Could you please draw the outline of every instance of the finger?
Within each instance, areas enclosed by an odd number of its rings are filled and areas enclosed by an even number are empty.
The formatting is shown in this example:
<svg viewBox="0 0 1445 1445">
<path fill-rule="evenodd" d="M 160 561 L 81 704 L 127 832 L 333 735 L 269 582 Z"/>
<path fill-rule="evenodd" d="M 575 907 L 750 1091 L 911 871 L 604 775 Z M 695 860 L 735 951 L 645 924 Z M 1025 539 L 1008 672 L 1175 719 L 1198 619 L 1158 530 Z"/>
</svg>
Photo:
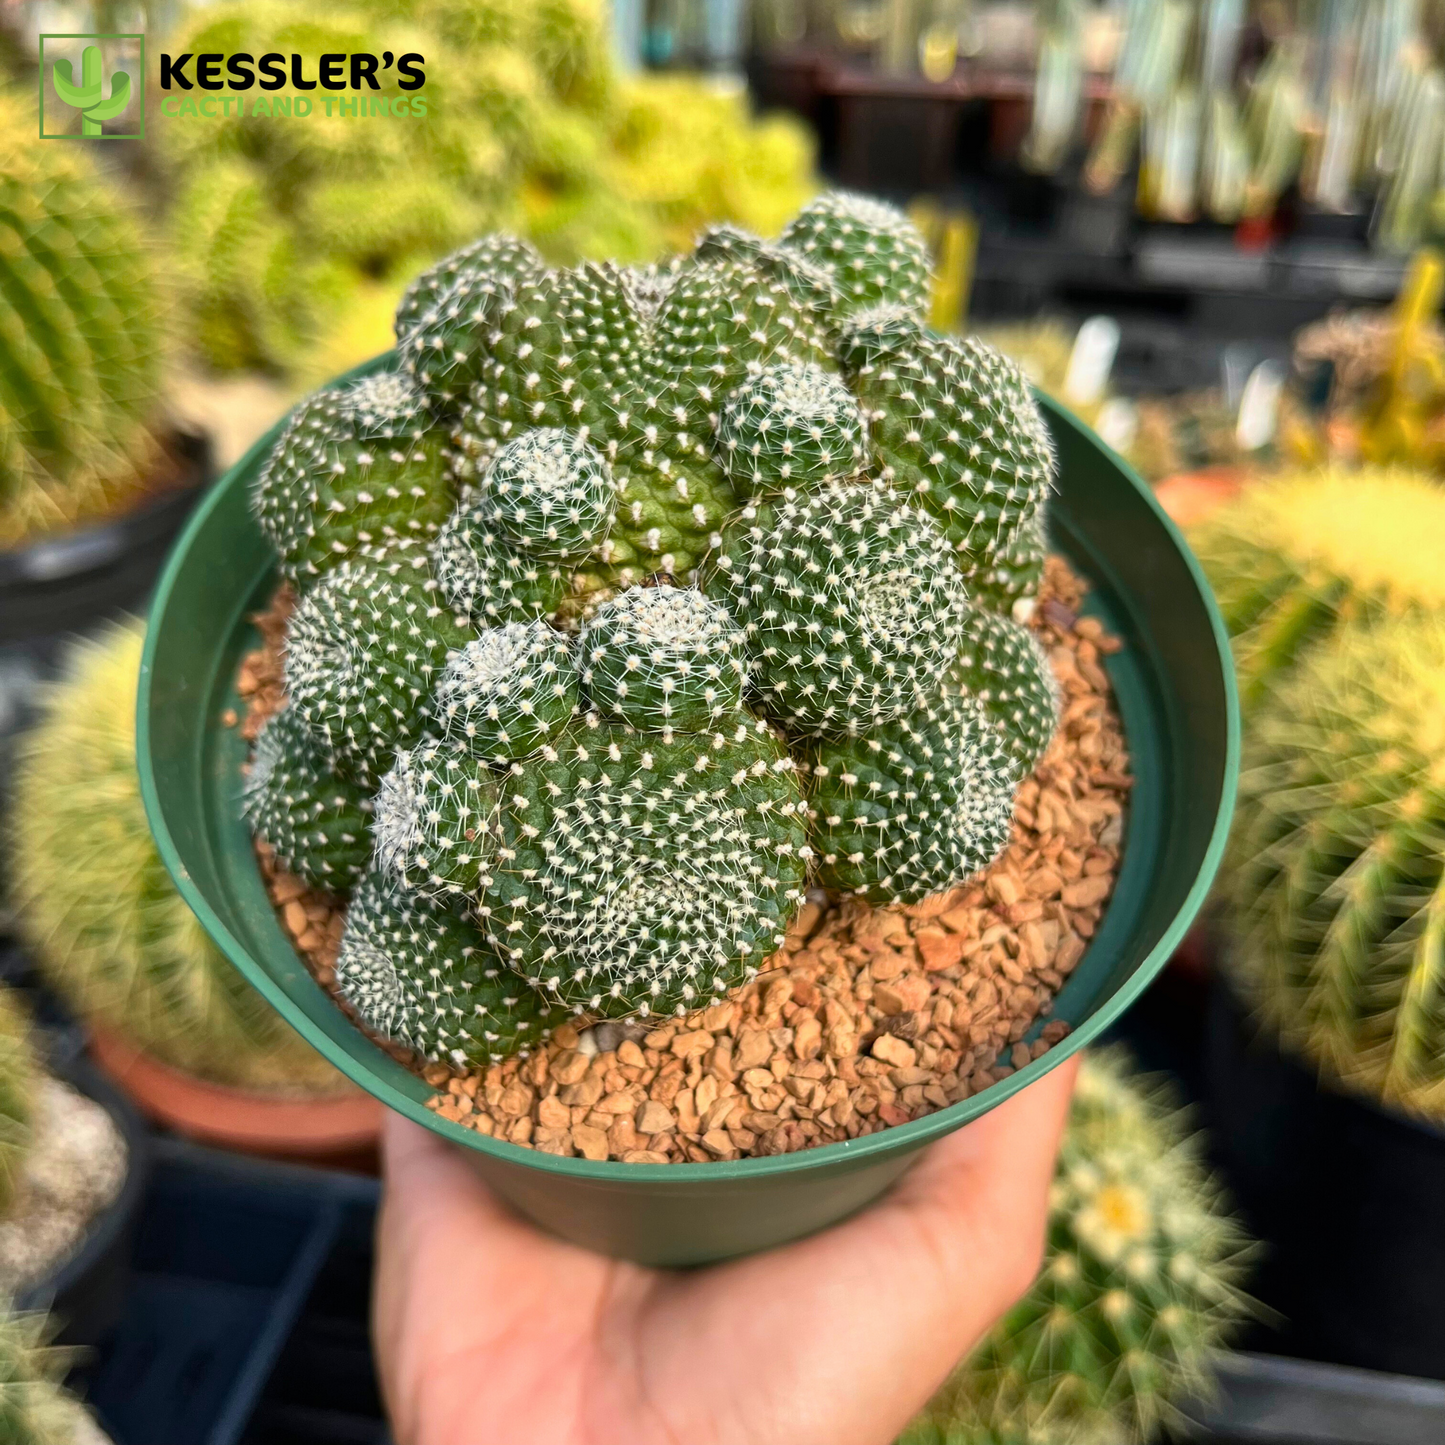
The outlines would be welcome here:
<svg viewBox="0 0 1445 1445">
<path fill-rule="evenodd" d="M 776 1438 L 864 1445 L 891 1439 L 1032 1279 L 1041 1255 L 1053 1162 L 1072 1087 L 1074 1067 L 1065 1064 L 939 1145 L 883 1202 L 851 1221 L 796 1244 L 658 1287 L 636 1365 L 643 1380 L 665 1380 L 684 1354 L 731 1361 L 727 1374 L 748 1379 L 748 1391 L 699 1391 L 671 1407 L 654 1395 L 651 1408 L 668 1415 L 679 1438 Z"/>
</svg>

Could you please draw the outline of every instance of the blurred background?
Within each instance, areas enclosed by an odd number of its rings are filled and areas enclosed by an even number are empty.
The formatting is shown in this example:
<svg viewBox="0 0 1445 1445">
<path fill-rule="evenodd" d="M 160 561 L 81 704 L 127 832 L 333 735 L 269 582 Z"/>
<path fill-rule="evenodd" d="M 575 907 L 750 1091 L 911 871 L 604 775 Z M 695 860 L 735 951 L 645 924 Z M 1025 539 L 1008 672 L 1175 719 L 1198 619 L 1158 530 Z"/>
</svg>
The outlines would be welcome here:
<svg viewBox="0 0 1445 1445">
<path fill-rule="evenodd" d="M 120 1445 L 387 1441 L 366 1335 L 377 1109 L 295 1039 L 231 970 L 172 891 L 146 829 L 133 762 L 135 688 L 146 599 L 168 546 L 206 486 L 308 391 L 391 345 L 391 318 L 406 283 L 442 255 L 492 229 L 527 236 L 551 262 L 663 260 L 720 220 L 769 236 L 827 184 L 868 192 L 906 208 L 934 253 L 933 326 L 989 339 L 1130 461 L 1194 542 L 1234 640 L 1245 696 L 1245 785 L 1230 863 L 1202 924 L 1086 1072 L 1058 1172 L 1046 1268 L 1034 1290 L 903 1437 L 911 1445 L 1127 1445 L 1190 1436 L 1223 1445 L 1436 1445 L 1445 1439 L 1445 771 L 1445 265 L 1445 8 L 1432 0 L 447 0 L 123 4 L 0 0 L 0 1199 L 0 1443 L 90 1440 L 99 1428 Z M 423 54 L 426 117 L 174 116 L 161 108 L 160 53 L 294 53 Z M 130 96 L 87 145 L 38 58 L 80 60 L 89 35 Z"/>
</svg>

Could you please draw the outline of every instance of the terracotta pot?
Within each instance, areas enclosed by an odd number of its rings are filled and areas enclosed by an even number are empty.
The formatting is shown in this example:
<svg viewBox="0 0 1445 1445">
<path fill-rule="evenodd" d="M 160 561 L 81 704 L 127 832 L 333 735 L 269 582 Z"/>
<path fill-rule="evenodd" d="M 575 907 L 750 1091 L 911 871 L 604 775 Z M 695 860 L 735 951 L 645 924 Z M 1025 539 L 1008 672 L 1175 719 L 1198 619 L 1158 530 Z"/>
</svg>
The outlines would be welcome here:
<svg viewBox="0 0 1445 1445">
<path fill-rule="evenodd" d="M 1154 489 L 1156 498 L 1178 525 L 1187 528 L 1203 520 L 1217 508 L 1235 497 L 1245 484 L 1246 469 L 1232 465 L 1216 465 L 1185 473 L 1178 473 L 1161 480 Z"/>
<path fill-rule="evenodd" d="M 383 1106 L 356 1088 L 339 1095 L 310 1098 L 273 1096 L 201 1080 L 158 1061 L 108 1029 L 91 1026 L 89 1047 L 95 1060 L 142 1112 L 159 1124 L 198 1142 L 273 1157 L 361 1163 L 376 1149 Z"/>
</svg>

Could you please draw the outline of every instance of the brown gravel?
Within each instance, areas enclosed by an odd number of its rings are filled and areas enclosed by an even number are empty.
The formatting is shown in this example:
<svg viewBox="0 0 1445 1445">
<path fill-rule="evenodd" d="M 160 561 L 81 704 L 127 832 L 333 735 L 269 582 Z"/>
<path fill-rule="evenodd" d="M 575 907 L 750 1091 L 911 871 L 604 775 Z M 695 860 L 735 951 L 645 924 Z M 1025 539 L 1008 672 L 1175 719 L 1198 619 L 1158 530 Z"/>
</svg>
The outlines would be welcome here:
<svg viewBox="0 0 1445 1445">
<path fill-rule="evenodd" d="M 781 949 L 734 999 L 659 1026 L 637 1021 L 563 1024 L 534 1055 L 461 1076 L 438 1064 L 418 1070 L 438 1091 L 429 1103 L 440 1115 L 487 1134 L 558 1155 L 657 1163 L 772 1155 L 863 1136 L 967 1098 L 1040 1055 L 1069 1031 L 1066 1022 L 1050 1020 L 1032 1043 L 1022 1042 L 1080 958 L 1098 926 L 1117 873 L 1130 775 L 1123 737 L 1100 656 L 1120 648 L 1095 619 L 1076 617 L 1084 587 L 1060 560 L 1052 558 L 1034 624 L 1064 691 L 1061 729 L 1034 774 L 1019 790 L 1011 845 L 982 879 L 907 908 L 884 908 L 812 892 Z M 343 917 L 338 901 L 309 890 L 257 848 L 283 926 L 318 979 L 331 992 Z M 249 738 L 283 701 L 279 653 L 291 599 L 281 595 L 259 622 L 267 645 L 244 660 L 240 687 L 249 704 L 242 730 Z"/>
</svg>

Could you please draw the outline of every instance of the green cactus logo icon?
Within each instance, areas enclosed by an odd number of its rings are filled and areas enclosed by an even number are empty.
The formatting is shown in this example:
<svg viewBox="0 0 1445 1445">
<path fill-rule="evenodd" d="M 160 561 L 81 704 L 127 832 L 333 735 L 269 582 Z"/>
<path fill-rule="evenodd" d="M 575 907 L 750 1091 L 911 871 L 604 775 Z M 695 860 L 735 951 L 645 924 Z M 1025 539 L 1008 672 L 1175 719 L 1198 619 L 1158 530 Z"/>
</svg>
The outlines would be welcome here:
<svg viewBox="0 0 1445 1445">
<path fill-rule="evenodd" d="M 144 87 L 144 38 L 139 35 L 42 35 L 41 40 L 41 139 L 75 134 L 69 127 L 49 131 L 46 126 L 47 97 L 45 83 L 48 74 L 55 99 L 62 105 L 81 111 L 80 136 L 88 138 L 122 138 L 115 132 L 106 133 L 104 123 L 124 114 L 134 98 L 131 69 L 111 69 L 107 93 L 105 57 L 101 41 L 132 43 L 125 47 L 133 55 L 139 42 L 140 65 L 134 69 Z M 60 48 L 59 42 L 70 42 L 64 46 L 73 55 L 75 41 L 87 42 L 80 53 L 78 80 L 71 55 L 58 56 L 48 65 L 45 52 L 47 40 L 53 49 Z M 127 135 L 143 135 L 143 105 L 138 129 Z"/>
</svg>

